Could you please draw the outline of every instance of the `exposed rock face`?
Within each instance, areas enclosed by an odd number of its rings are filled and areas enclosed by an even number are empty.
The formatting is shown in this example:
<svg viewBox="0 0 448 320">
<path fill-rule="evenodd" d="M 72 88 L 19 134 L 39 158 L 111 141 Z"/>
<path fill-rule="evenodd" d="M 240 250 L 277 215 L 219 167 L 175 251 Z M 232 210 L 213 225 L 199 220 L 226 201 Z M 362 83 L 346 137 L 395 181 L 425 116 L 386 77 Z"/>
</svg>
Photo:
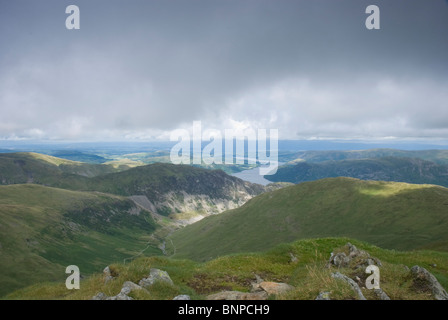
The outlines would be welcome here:
<svg viewBox="0 0 448 320">
<path fill-rule="evenodd" d="M 436 300 L 448 300 L 448 294 L 433 275 L 424 268 L 417 265 L 411 268 L 411 274 L 413 278 L 414 283 L 414 287 L 419 291 L 430 291 Z"/>
<path fill-rule="evenodd" d="M 187 165 L 177 165 L 166 163 L 157 163 L 134 168 L 122 172 L 106 175 L 101 178 L 111 183 L 121 181 L 119 189 L 103 190 L 97 189 L 104 185 L 104 180 L 95 181 L 96 190 L 128 196 L 141 207 L 160 215 L 167 216 L 172 213 L 197 211 L 206 214 L 215 214 L 227 210 L 237 208 L 253 197 L 266 191 L 266 188 L 260 185 L 250 183 L 229 175 L 220 170 L 208 170 Z"/>
<path fill-rule="evenodd" d="M 166 271 L 154 268 L 152 268 L 151 267 L 149 276 L 140 280 L 139 285 L 143 287 L 147 287 L 153 285 L 154 283 L 158 281 L 162 281 L 170 284 L 173 285 L 173 282 Z"/>
</svg>

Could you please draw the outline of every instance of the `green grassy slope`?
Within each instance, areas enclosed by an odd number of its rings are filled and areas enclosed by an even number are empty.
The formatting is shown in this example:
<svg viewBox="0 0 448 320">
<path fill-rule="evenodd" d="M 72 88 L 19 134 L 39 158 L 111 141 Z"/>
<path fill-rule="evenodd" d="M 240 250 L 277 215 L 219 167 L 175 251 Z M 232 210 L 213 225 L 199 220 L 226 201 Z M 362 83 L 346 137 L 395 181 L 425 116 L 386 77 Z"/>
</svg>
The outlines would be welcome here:
<svg viewBox="0 0 448 320">
<path fill-rule="evenodd" d="M 204 299 L 209 294 L 225 290 L 250 291 L 256 273 L 266 281 L 286 282 L 296 288 L 285 295 L 270 297 L 276 299 L 287 299 L 314 300 L 321 291 L 330 291 L 332 299 L 358 299 L 352 289 L 346 284 L 332 278 L 331 273 L 337 270 L 324 267 L 331 253 L 350 242 L 360 249 L 365 250 L 372 256 L 380 259 L 382 263 L 381 272 L 381 288 L 394 300 L 413 299 L 411 300 L 430 299 L 428 292 L 416 291 L 409 276 L 409 271 L 404 268 L 416 265 L 422 266 L 435 275 L 443 287 L 448 288 L 448 253 L 428 251 L 402 252 L 384 249 L 352 239 L 342 238 L 327 238 L 323 239 L 310 239 L 279 245 L 268 251 L 261 253 L 238 254 L 225 256 L 204 263 L 161 257 L 151 257 L 139 258 L 128 264 L 117 263 L 110 266 L 118 278 L 105 284 L 104 275 L 96 274 L 80 283 L 80 290 L 67 290 L 63 282 L 39 284 L 11 293 L 5 299 L 90 299 L 100 291 L 109 296 L 117 295 L 125 281 L 137 282 L 148 275 L 150 268 L 157 268 L 167 271 L 175 285 L 154 284 L 148 292 L 133 292 L 129 295 L 136 299 L 147 299 L 151 300 L 170 299 L 180 294 L 188 294 L 193 299 Z M 363 288 L 363 294 L 369 299 L 377 299 L 371 291 Z M 351 275 L 352 270 L 338 269 L 342 273 Z M 290 262 L 290 253 L 297 257 L 297 262 Z"/>
<path fill-rule="evenodd" d="M 387 248 L 407 250 L 438 243 L 448 240 L 448 189 L 431 185 L 413 185 L 404 183 L 365 181 L 349 178 L 330 178 L 317 181 L 304 183 L 263 194 L 250 200 L 242 207 L 214 216 L 209 217 L 175 232 L 171 237 L 175 248 L 169 248 L 175 257 L 183 257 L 198 260 L 208 260 L 224 254 L 265 250 L 278 244 L 304 238 L 327 237 L 334 236 L 338 237 L 345 236 L 366 241 Z"/>
<path fill-rule="evenodd" d="M 71 185 L 82 185 L 86 178 L 119 171 L 112 166 L 100 164 L 91 164 L 73 161 L 36 153 L 20 152 L 22 153 L 8 153 L 0 154 L 0 184 L 4 185 L 9 184 L 34 183 L 55 186 L 67 187 Z"/>
<path fill-rule="evenodd" d="M 386 157 L 387 158 L 355 160 L 326 161 L 317 163 L 305 162 L 301 162 L 291 165 L 287 165 L 280 167 L 275 175 L 265 176 L 266 179 L 277 182 L 282 181 L 287 182 L 298 183 L 332 177 L 337 177 L 341 176 L 350 177 L 366 180 L 399 181 L 399 182 L 436 184 L 448 187 L 448 165 L 440 165 L 432 162 L 419 159 L 404 158 Z"/>
<path fill-rule="evenodd" d="M 53 280 L 65 277 L 65 267 L 71 264 L 79 265 L 82 275 L 99 271 L 112 261 L 118 261 L 136 254 L 145 247 L 150 233 L 154 231 L 157 226 L 148 212 L 137 209 L 131 201 L 121 197 L 103 194 L 70 191 L 31 184 L 21 185 L 0 186 L 0 296 L 10 291 L 38 281 Z M 160 254 L 159 249 L 149 248 L 146 253 Z"/>
</svg>

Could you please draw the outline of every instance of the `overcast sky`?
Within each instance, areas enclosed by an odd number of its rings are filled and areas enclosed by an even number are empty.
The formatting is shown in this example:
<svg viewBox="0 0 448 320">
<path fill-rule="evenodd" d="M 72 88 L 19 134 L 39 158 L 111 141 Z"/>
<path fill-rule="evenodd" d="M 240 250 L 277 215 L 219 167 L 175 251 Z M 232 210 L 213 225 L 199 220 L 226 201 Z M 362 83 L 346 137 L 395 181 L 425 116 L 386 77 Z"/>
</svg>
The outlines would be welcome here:
<svg viewBox="0 0 448 320">
<path fill-rule="evenodd" d="M 127 139 L 169 139 L 169 131 L 180 128 L 191 128 L 194 120 L 201 120 L 203 128 L 222 130 L 226 128 L 279 129 L 280 139 L 448 139 L 448 2 L 444 0 L 320 0 L 294 1 L 274 0 L 92 1 L 45 1 L 0 0 L 0 139 L 122 140 Z M 380 30 L 369 30 L 365 27 L 366 7 L 372 3 L 380 8 Z M 67 30 L 65 8 L 72 3 L 80 7 L 80 30 Z"/>
</svg>

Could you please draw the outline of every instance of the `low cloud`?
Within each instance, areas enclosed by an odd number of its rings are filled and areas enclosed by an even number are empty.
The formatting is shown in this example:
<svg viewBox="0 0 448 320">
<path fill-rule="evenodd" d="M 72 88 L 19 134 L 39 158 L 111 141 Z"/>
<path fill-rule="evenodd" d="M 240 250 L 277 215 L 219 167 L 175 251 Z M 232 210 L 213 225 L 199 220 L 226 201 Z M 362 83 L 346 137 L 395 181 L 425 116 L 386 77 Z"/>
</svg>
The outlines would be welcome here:
<svg viewBox="0 0 448 320">
<path fill-rule="evenodd" d="M 369 31 L 364 27 L 366 1 L 351 0 L 331 1 L 194 1 L 132 1 L 126 4 L 120 1 L 78 1 L 81 12 L 81 30 L 69 31 L 64 28 L 65 4 L 60 1 L 25 1 L 22 7 L 11 1 L 0 4 L 0 46 L 3 52 L 0 58 L 0 109 L 2 116 L 0 124 L 0 138 L 19 139 L 112 140 L 167 139 L 171 130 L 191 127 L 193 120 L 201 120 L 204 128 L 223 130 L 237 127 L 279 129 L 280 139 L 363 139 L 448 138 L 448 112 L 446 107 L 448 76 L 447 53 L 448 9 L 443 1 L 434 1 L 430 7 L 425 1 L 406 2 L 406 10 L 397 2 L 380 3 L 382 30 Z"/>
</svg>

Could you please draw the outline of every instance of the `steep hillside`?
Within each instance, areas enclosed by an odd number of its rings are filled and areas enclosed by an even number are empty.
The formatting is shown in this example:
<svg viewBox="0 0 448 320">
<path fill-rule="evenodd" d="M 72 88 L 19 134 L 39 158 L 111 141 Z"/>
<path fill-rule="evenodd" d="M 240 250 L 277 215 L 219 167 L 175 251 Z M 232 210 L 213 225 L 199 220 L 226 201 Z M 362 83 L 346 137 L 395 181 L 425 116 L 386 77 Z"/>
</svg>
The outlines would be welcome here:
<svg viewBox="0 0 448 320">
<path fill-rule="evenodd" d="M 168 248 L 175 257 L 199 260 L 208 260 L 221 255 L 238 252 L 263 251 L 278 244 L 305 238 L 346 236 L 366 241 L 389 249 L 408 250 L 439 243 L 448 240 L 448 189 L 432 185 L 418 185 L 390 182 L 364 181 L 350 178 L 330 178 L 312 182 L 308 182 L 263 194 L 250 200 L 242 207 L 214 216 L 209 217 L 175 232 L 171 237 L 173 245 Z"/>
<path fill-rule="evenodd" d="M 249 183 L 235 177 L 230 176 L 220 170 L 208 170 L 185 165 L 176 165 L 164 163 L 157 163 L 130 169 L 122 172 L 98 176 L 88 180 L 87 189 L 126 196 L 139 196 L 142 204 L 152 211 L 165 215 L 176 213 L 194 211 L 206 213 L 217 213 L 238 207 L 254 196 L 266 191 L 263 186 Z"/>
<path fill-rule="evenodd" d="M 432 162 L 419 159 L 387 157 L 386 158 L 374 159 L 352 160 L 328 161 L 317 163 L 305 162 L 301 162 L 291 165 L 287 165 L 280 167 L 275 175 L 265 176 L 265 178 L 271 181 L 277 182 L 281 181 L 286 182 L 298 183 L 332 177 L 340 177 L 338 176 L 351 177 L 366 180 L 394 181 L 412 183 L 422 183 L 442 185 L 448 187 L 448 165 L 440 165 Z"/>
<path fill-rule="evenodd" d="M 38 282 L 64 279 L 66 266 L 74 264 L 79 266 L 82 274 L 100 271 L 104 265 L 114 261 L 119 261 L 137 254 L 145 248 L 150 234 L 157 228 L 149 212 L 143 210 L 126 198 L 98 193 L 75 192 L 31 184 L 21 185 L 0 186 L 0 296 L 15 289 Z M 145 253 L 161 253 L 158 249 L 148 248 Z"/>
</svg>

